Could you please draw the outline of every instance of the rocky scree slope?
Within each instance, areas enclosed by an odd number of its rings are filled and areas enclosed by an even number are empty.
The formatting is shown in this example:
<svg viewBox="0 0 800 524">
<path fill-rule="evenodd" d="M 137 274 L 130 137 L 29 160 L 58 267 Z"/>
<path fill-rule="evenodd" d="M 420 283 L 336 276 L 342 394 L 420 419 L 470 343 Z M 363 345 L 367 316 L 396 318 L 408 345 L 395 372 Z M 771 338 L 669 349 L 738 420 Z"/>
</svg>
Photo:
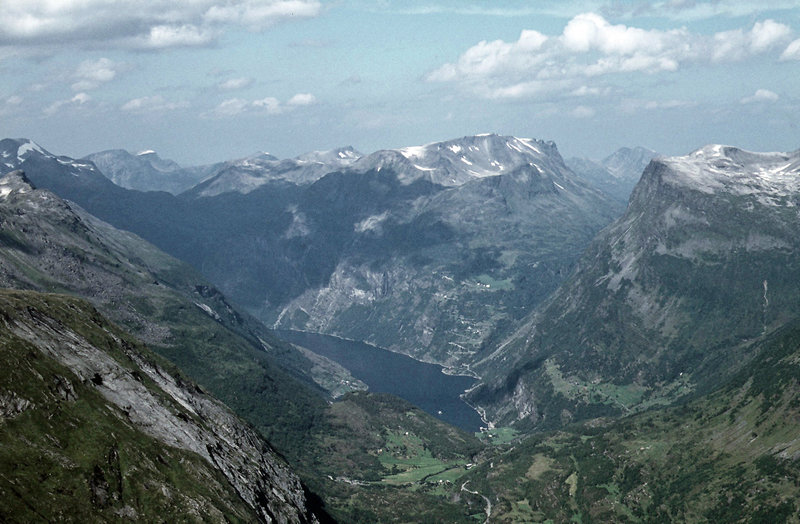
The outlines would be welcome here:
<svg viewBox="0 0 800 524">
<path fill-rule="evenodd" d="M 598 236 L 581 260 L 574 275 L 510 337 L 477 365 L 485 380 L 469 395 L 472 402 L 485 406 L 490 419 L 500 422 L 526 421 L 522 425 L 543 428 L 604 414 L 620 414 L 709 390 L 719 384 L 755 355 L 754 343 L 796 317 L 800 307 L 800 214 L 800 153 L 752 153 L 726 146 L 709 146 L 683 157 L 653 159 L 633 192 L 626 214 Z"/>
<path fill-rule="evenodd" d="M 81 300 L 60 295 L 0 290 L 0 350 L 4 362 L 0 375 L 0 516 L 4 521 L 57 520 L 111 521 L 121 519 L 150 520 L 173 519 L 278 522 L 318 522 L 299 480 L 259 436 L 225 407 L 164 364 L 140 344 L 102 318 L 95 308 Z"/>
</svg>

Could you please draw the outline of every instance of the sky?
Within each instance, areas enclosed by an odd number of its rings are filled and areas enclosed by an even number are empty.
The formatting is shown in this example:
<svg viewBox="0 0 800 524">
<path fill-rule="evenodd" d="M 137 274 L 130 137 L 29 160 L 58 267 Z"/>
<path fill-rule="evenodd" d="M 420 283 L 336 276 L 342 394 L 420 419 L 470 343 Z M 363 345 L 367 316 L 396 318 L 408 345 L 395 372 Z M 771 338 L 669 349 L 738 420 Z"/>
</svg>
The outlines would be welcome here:
<svg viewBox="0 0 800 524">
<path fill-rule="evenodd" d="M 487 132 L 556 141 L 562 155 L 600 159 L 621 147 L 645 146 L 665 155 L 685 154 L 713 142 L 759 151 L 792 151 L 800 148 L 800 13 L 797 0 L 628 1 L 622 0 L 483 0 L 1 0 L 0 15 L 0 137 L 31 138 L 52 153 L 79 157 L 106 149 L 153 150 L 186 166 L 238 158 L 263 151 L 282 157 L 350 145 L 363 152 L 422 144 Z"/>
</svg>

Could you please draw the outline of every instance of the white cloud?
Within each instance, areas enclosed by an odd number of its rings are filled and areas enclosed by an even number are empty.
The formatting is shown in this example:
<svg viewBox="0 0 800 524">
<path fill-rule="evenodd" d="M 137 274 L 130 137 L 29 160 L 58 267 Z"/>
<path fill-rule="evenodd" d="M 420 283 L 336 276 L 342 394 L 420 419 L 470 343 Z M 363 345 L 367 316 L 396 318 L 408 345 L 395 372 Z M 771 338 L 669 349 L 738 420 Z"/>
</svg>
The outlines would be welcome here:
<svg viewBox="0 0 800 524">
<path fill-rule="evenodd" d="M 690 102 L 683 100 L 672 99 L 666 100 L 652 100 L 630 99 L 624 99 L 621 103 L 621 109 L 627 113 L 632 113 L 644 110 L 650 111 L 655 110 L 674 109 L 695 106 L 696 102 Z"/>
<path fill-rule="evenodd" d="M 262 108 L 266 110 L 270 114 L 278 114 L 283 112 L 284 110 L 280 102 L 277 98 L 271 97 L 266 97 L 266 98 L 252 102 L 252 106 L 256 108 Z"/>
<path fill-rule="evenodd" d="M 221 5 L 217 0 L 150 0 L 143 2 L 132 0 L 3 0 L 0 12 L 0 46 L 35 47 L 58 49 L 67 44 L 114 46 L 150 49 L 161 49 L 166 47 L 208 45 L 224 31 L 240 27 L 250 30 L 262 30 L 282 20 L 317 16 L 321 10 L 320 0 L 228 0 Z"/>
<path fill-rule="evenodd" d="M 238 78 L 232 78 L 219 83 L 218 85 L 219 89 L 226 90 L 235 90 L 242 89 L 248 87 L 253 84 L 254 80 L 248 77 L 242 77 Z"/>
<path fill-rule="evenodd" d="M 765 102 L 772 102 L 776 101 L 780 98 L 778 94 L 766 89 L 759 89 L 751 96 L 742 98 L 740 103 L 746 104 L 750 103 Z"/>
<path fill-rule="evenodd" d="M 271 115 L 277 115 L 289 112 L 299 107 L 312 105 L 316 103 L 316 98 L 313 94 L 307 93 L 299 93 L 294 95 L 285 103 L 274 97 L 268 97 L 251 101 L 240 98 L 234 98 L 228 99 L 219 104 L 212 112 L 213 115 L 219 117 L 230 117 L 245 113 L 265 113 Z"/>
<path fill-rule="evenodd" d="M 77 107 L 82 106 L 91 101 L 91 96 L 84 92 L 79 92 L 70 99 L 68 99 L 57 101 L 44 109 L 44 113 L 48 115 L 54 114 L 66 107 Z"/>
<path fill-rule="evenodd" d="M 298 93 L 291 97 L 287 103 L 287 105 L 292 106 L 307 106 L 312 105 L 316 103 L 316 99 L 314 95 L 309 93 Z"/>
<path fill-rule="evenodd" d="M 573 117 L 578 118 L 589 118 L 593 117 L 596 113 L 594 109 L 583 105 L 579 105 L 574 108 L 570 113 Z"/>
<path fill-rule="evenodd" d="M 684 28 L 667 30 L 645 29 L 610 23 L 597 13 L 585 13 L 573 17 L 565 26 L 560 35 L 548 36 L 535 31 L 523 31 L 516 42 L 482 41 L 468 49 L 455 62 L 445 64 L 427 75 L 427 80 L 433 82 L 455 82 L 466 86 L 482 96 L 489 98 L 515 98 L 565 90 L 569 92 L 580 90 L 588 78 L 621 73 L 655 73 L 677 71 L 683 64 L 730 62 L 764 54 L 790 39 L 791 29 L 786 25 L 770 20 L 755 23 L 749 31 L 737 30 L 722 32 L 709 36 L 693 33 Z M 800 43 L 796 52 L 800 56 Z"/>
<path fill-rule="evenodd" d="M 71 86 L 74 91 L 85 91 L 98 88 L 102 84 L 112 81 L 118 73 L 119 65 L 106 58 L 102 58 L 95 60 L 86 60 L 80 64 L 74 74 L 77 81 Z"/>
<path fill-rule="evenodd" d="M 207 28 L 199 27 L 192 24 L 185 24 L 181 25 L 158 25 L 151 27 L 148 34 L 139 36 L 130 41 L 132 46 L 147 49 L 159 49 L 177 47 L 190 47 L 207 45 L 213 41 L 216 36 L 215 32 Z"/>
<path fill-rule="evenodd" d="M 137 98 L 130 100 L 121 106 L 120 109 L 127 112 L 156 112 L 173 110 L 188 107 L 188 102 L 168 102 L 160 95 L 154 95 Z"/>
<path fill-rule="evenodd" d="M 237 115 L 245 111 L 250 104 L 248 101 L 240 98 L 233 98 L 222 101 L 215 109 L 214 113 L 219 116 L 228 117 Z"/>
<path fill-rule="evenodd" d="M 222 23 L 240 25 L 253 30 L 261 30 L 283 19 L 299 17 L 314 17 L 320 12 L 321 5 L 318 1 L 296 0 L 270 1 L 246 0 L 238 2 L 228 3 L 223 6 L 213 5 L 206 12 L 203 17 L 205 21 L 213 23 Z"/>
<path fill-rule="evenodd" d="M 791 42 L 786 48 L 783 52 L 781 56 L 781 60 L 800 60 L 800 38 Z"/>
</svg>

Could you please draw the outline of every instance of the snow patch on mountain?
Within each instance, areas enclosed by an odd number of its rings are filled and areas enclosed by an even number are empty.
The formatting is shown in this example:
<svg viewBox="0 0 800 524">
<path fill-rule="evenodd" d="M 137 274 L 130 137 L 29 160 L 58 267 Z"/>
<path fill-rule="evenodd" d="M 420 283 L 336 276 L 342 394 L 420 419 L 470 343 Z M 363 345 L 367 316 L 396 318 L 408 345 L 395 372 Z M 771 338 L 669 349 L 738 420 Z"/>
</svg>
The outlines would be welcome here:
<svg viewBox="0 0 800 524">
<path fill-rule="evenodd" d="M 723 191 L 739 196 L 756 196 L 758 201 L 765 205 L 792 205 L 783 198 L 800 193 L 800 151 L 789 153 L 756 153 L 722 145 L 708 145 L 686 156 L 663 158 L 657 160 L 670 168 L 665 172 L 664 181 L 674 185 L 687 187 L 704 193 L 711 194 Z"/>
<path fill-rule="evenodd" d="M 354 231 L 358 233 L 364 233 L 368 231 L 378 233 L 378 234 L 382 233 L 382 225 L 389 215 L 389 211 L 384 211 L 383 213 L 371 216 L 359 222 L 354 225 Z"/>
<path fill-rule="evenodd" d="M 24 159 L 23 157 L 27 155 L 31 151 L 39 153 L 46 156 L 52 156 L 47 152 L 40 146 L 34 142 L 29 140 L 25 140 L 27 141 L 22 142 L 17 151 L 17 158 L 18 162 L 22 162 Z"/>
</svg>

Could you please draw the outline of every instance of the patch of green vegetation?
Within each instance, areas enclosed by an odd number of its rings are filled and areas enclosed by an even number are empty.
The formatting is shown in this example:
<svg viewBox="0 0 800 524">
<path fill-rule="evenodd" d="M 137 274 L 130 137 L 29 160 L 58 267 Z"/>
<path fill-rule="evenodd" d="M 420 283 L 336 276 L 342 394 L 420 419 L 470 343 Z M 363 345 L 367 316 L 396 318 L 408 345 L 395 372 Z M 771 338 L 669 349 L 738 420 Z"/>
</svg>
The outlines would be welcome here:
<svg viewBox="0 0 800 524">
<path fill-rule="evenodd" d="M 501 445 L 509 443 L 520 437 L 521 433 L 517 429 L 510 427 L 504 427 L 506 426 L 483 431 L 475 435 L 483 441 L 493 445 Z"/>
<path fill-rule="evenodd" d="M 0 330 L 0 400 L 3 406 L 0 422 L 0 520 L 11 522 L 46 521 L 113 521 L 127 519 L 147 521 L 218 520 L 245 522 L 253 520 L 255 516 L 221 474 L 197 455 L 165 445 L 135 429 L 126 420 L 126 414 L 97 392 L 88 377 L 80 377 L 35 346 L 5 330 Z M 136 369 L 121 346 L 122 335 L 102 320 L 94 309 L 84 302 L 62 296 L 0 291 L 0 322 L 54 322 L 55 328 L 69 329 L 91 344 L 97 344 L 134 374 Z M 144 359 L 159 359 L 140 347 Z M 154 387 L 150 391 L 157 396 L 165 396 L 163 392 Z M 140 374 L 144 384 L 151 383 Z"/>
<path fill-rule="evenodd" d="M 562 523 L 579 516 L 583 522 L 669 522 L 681 521 L 746 522 L 797 522 L 800 505 L 800 440 L 800 378 L 800 322 L 779 332 L 757 348 L 757 356 L 730 383 L 715 392 L 680 405 L 641 412 L 616 421 L 598 420 L 555 433 L 534 435 L 508 446 L 489 448 L 484 462 L 464 476 L 477 491 L 493 499 L 493 519 L 500 521 L 525 521 L 522 516 L 530 506 L 532 522 L 548 519 Z"/>
<path fill-rule="evenodd" d="M 487 274 L 482 274 L 474 278 L 478 281 L 477 282 L 488 287 L 485 289 L 491 290 L 510 291 L 514 289 L 513 279 L 507 278 L 502 280 L 498 280 Z"/>
</svg>

